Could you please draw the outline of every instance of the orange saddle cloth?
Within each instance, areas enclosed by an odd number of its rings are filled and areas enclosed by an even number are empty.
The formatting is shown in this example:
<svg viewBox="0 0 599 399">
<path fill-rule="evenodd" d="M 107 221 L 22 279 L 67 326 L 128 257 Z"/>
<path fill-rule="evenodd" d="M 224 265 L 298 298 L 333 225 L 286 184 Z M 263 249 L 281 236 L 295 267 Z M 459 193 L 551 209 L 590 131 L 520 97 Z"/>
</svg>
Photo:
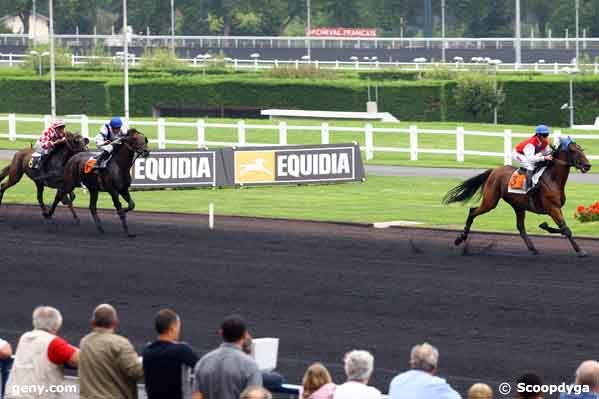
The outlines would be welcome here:
<svg viewBox="0 0 599 399">
<path fill-rule="evenodd" d="M 522 174 L 521 174 L 517 171 L 515 171 L 512 175 L 512 176 L 509 182 L 509 188 L 511 189 L 515 189 L 520 190 L 525 188 L 526 179 L 526 175 Z"/>
<path fill-rule="evenodd" d="M 84 172 L 85 174 L 89 174 L 93 172 L 97 161 L 96 159 L 92 157 L 87 161 L 86 162 L 84 166 Z"/>
</svg>

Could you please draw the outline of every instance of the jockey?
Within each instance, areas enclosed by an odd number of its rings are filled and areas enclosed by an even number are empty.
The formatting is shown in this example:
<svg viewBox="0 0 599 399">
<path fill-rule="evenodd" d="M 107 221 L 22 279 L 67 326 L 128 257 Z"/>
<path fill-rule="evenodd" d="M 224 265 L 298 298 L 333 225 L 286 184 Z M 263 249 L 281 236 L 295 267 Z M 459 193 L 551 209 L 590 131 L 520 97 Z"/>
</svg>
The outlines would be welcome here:
<svg viewBox="0 0 599 399">
<path fill-rule="evenodd" d="M 95 142 L 98 149 L 102 151 L 100 155 L 97 158 L 96 169 L 102 169 L 106 167 L 110 156 L 114 149 L 112 142 L 119 138 L 121 134 L 122 120 L 118 117 L 113 117 L 109 123 L 105 124 L 95 138 Z"/>
<path fill-rule="evenodd" d="M 539 162 L 547 160 L 552 160 L 551 149 L 548 138 L 550 133 L 549 128 L 545 125 L 538 125 L 535 130 L 535 135 L 517 145 L 513 153 L 513 158 L 521 164 L 520 173 L 526 172 L 527 178 L 527 182 L 529 184 L 535 169 L 535 165 Z"/>
<path fill-rule="evenodd" d="M 32 155 L 32 163 L 31 168 L 36 169 L 40 169 L 44 160 L 49 153 L 53 150 L 56 145 L 65 141 L 66 140 L 65 129 L 65 122 L 60 119 L 55 119 L 48 128 L 44 130 L 34 147 L 35 151 Z"/>
</svg>

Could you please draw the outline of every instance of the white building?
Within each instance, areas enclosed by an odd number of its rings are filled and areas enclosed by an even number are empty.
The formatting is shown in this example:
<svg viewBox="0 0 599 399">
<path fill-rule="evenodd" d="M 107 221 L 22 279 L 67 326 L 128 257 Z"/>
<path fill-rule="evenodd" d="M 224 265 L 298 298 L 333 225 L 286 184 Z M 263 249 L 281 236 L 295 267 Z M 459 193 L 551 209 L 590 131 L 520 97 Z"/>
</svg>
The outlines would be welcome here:
<svg viewBox="0 0 599 399">
<path fill-rule="evenodd" d="M 43 15 L 37 14 L 35 20 L 32 14 L 29 18 L 29 24 L 30 28 L 28 34 L 30 38 L 35 38 L 42 41 L 47 41 L 49 37 L 49 19 Z M 4 26 L 16 34 L 21 34 L 25 33 L 23 24 L 21 20 L 18 16 L 7 16 L 0 18 L 0 24 Z"/>
</svg>

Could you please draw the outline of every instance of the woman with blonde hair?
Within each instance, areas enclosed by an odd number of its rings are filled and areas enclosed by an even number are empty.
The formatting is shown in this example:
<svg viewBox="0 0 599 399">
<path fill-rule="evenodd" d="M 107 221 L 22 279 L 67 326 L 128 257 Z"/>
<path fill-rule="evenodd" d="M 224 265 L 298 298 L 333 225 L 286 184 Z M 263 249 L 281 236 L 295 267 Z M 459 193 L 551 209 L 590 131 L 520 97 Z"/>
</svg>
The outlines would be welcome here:
<svg viewBox="0 0 599 399">
<path fill-rule="evenodd" d="M 320 363 L 313 363 L 307 370 L 303 378 L 302 387 L 300 394 L 300 399 L 332 399 L 336 386 L 332 381 L 330 374 L 326 367 Z"/>
<path fill-rule="evenodd" d="M 471 386 L 468 392 L 468 399 L 493 399 L 493 392 L 489 385 L 482 383 L 478 383 Z"/>
</svg>

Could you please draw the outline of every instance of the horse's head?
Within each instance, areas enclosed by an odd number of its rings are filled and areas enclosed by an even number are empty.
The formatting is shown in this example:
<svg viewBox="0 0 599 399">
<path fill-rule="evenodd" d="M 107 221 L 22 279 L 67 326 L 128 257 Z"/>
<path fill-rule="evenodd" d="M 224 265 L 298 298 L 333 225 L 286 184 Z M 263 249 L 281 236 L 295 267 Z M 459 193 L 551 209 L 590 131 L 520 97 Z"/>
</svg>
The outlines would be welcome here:
<svg viewBox="0 0 599 399">
<path fill-rule="evenodd" d="M 144 158 L 149 156 L 148 143 L 148 139 L 140 132 L 133 128 L 128 130 L 123 139 L 123 142 L 128 146 L 131 151 Z"/>
<path fill-rule="evenodd" d="M 561 160 L 566 162 L 568 166 L 575 167 L 583 173 L 587 173 L 591 169 L 592 165 L 584 153 L 584 150 L 569 136 L 567 137 L 560 137 L 559 141 L 555 149 L 557 158 L 560 159 L 560 157 L 565 158 Z"/>
<path fill-rule="evenodd" d="M 89 143 L 89 139 L 82 136 L 81 134 L 77 133 L 66 132 L 65 136 L 66 140 L 65 141 L 65 145 L 74 153 L 81 152 L 87 150 L 87 146 Z"/>
</svg>

